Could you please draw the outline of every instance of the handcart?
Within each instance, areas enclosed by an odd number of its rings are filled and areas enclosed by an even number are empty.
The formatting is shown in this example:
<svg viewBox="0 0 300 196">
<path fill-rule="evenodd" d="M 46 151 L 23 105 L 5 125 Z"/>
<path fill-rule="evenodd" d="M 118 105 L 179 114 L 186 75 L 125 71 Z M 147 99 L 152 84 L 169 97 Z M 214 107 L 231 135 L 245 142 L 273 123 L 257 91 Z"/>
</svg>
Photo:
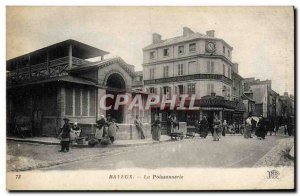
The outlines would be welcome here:
<svg viewBox="0 0 300 196">
<path fill-rule="evenodd" d="M 169 135 L 171 138 L 171 140 L 181 140 L 186 136 L 187 130 L 186 123 L 184 122 L 179 122 L 178 127 L 177 126 L 175 127 L 173 123 L 171 125 L 170 130 L 171 128 Z"/>
</svg>

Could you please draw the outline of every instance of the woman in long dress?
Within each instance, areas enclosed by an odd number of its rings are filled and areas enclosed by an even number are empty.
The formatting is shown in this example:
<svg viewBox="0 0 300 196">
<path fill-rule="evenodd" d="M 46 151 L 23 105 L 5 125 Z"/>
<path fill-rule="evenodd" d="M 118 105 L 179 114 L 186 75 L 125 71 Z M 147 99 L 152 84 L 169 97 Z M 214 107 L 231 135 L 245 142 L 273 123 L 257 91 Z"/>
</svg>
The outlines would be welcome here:
<svg viewBox="0 0 300 196">
<path fill-rule="evenodd" d="M 247 138 L 251 138 L 252 124 L 252 118 L 250 115 L 246 120 L 245 128 L 244 133 L 244 138 L 249 139 Z"/>
<path fill-rule="evenodd" d="M 160 141 L 161 130 L 160 129 L 160 121 L 157 114 L 156 116 L 155 114 L 155 119 L 153 123 L 152 124 L 152 130 L 151 128 L 152 138 L 153 140 Z"/>
<path fill-rule="evenodd" d="M 219 141 L 221 136 L 221 132 L 222 124 L 217 115 L 215 115 L 213 121 L 213 130 L 214 128 L 213 137 L 213 141 Z"/>
<path fill-rule="evenodd" d="M 206 118 L 206 116 L 203 116 L 202 120 L 200 122 L 200 137 L 202 138 L 206 138 L 208 134 L 208 128 L 209 130 L 208 122 Z"/>
<path fill-rule="evenodd" d="M 106 119 L 105 119 L 104 115 L 101 115 L 100 118 L 101 119 L 97 121 L 95 136 L 95 140 L 96 139 L 100 142 L 103 136 L 105 125 L 107 125 Z"/>
</svg>

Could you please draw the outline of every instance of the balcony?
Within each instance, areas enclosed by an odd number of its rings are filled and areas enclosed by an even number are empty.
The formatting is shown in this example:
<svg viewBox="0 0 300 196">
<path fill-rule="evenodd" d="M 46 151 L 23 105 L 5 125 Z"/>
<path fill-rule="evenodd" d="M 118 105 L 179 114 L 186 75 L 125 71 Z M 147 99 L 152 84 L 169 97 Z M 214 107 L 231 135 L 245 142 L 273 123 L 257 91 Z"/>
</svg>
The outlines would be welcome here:
<svg viewBox="0 0 300 196">
<path fill-rule="evenodd" d="M 21 84 L 34 81 L 38 81 L 51 78 L 67 75 L 67 69 L 69 66 L 69 58 L 70 57 L 67 56 L 60 58 L 49 61 L 49 63 L 45 62 L 29 66 L 24 67 L 7 72 L 7 85 Z M 80 66 L 84 64 L 89 63 L 89 61 L 88 61 L 74 57 L 72 57 L 72 66 Z"/>
</svg>

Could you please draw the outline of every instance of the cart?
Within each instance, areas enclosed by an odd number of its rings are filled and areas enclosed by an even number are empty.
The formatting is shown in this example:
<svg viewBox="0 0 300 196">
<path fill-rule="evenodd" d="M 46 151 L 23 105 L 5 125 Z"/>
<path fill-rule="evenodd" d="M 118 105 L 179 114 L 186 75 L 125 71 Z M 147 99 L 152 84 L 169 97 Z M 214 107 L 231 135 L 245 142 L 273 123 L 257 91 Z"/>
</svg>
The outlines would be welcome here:
<svg viewBox="0 0 300 196">
<path fill-rule="evenodd" d="M 187 130 L 186 123 L 184 122 L 179 122 L 178 128 L 173 126 L 173 122 L 171 125 L 169 136 L 171 137 L 171 140 L 181 140 L 186 136 Z"/>
</svg>

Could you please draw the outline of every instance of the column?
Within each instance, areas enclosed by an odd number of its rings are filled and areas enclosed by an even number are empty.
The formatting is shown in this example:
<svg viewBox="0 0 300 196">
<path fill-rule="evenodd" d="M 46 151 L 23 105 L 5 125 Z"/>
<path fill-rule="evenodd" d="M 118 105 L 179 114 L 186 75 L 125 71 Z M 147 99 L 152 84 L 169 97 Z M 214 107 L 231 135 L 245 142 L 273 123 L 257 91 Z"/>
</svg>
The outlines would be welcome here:
<svg viewBox="0 0 300 196">
<path fill-rule="evenodd" d="M 68 56 L 69 60 L 68 58 L 68 62 L 69 66 L 67 67 L 72 68 L 72 45 L 69 45 Z"/>
<path fill-rule="evenodd" d="M 31 68 L 30 55 L 28 55 L 28 59 L 29 73 L 29 79 L 31 79 Z"/>
<path fill-rule="evenodd" d="M 223 120 L 223 111 L 221 109 L 219 112 L 219 119 L 222 120 Z"/>
<path fill-rule="evenodd" d="M 49 79 L 50 77 L 50 67 L 49 69 L 50 63 L 50 58 L 49 51 L 47 51 L 46 56 L 47 72 Z"/>
</svg>

